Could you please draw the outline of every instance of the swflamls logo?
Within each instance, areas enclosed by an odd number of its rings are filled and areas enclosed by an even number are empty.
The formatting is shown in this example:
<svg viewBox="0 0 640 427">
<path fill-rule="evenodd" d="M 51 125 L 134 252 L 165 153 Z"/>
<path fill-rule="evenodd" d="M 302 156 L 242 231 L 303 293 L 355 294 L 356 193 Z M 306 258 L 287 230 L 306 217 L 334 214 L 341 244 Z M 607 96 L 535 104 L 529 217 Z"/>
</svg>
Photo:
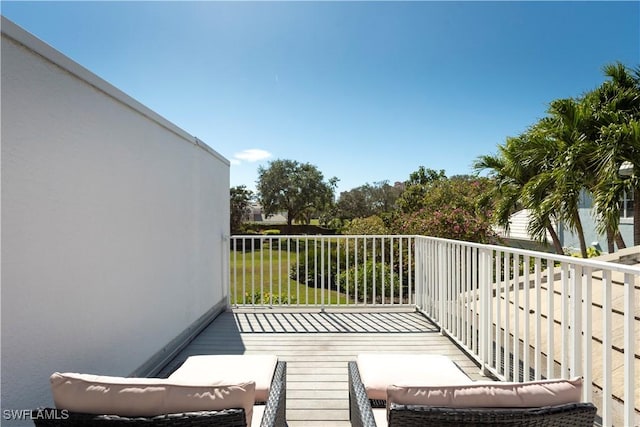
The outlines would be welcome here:
<svg viewBox="0 0 640 427">
<path fill-rule="evenodd" d="M 69 412 L 65 409 L 61 410 L 48 408 L 49 409 L 38 409 L 34 410 L 28 409 L 4 409 L 2 412 L 2 418 L 7 421 L 11 420 L 15 421 L 34 420 L 65 420 L 69 418 Z"/>
</svg>

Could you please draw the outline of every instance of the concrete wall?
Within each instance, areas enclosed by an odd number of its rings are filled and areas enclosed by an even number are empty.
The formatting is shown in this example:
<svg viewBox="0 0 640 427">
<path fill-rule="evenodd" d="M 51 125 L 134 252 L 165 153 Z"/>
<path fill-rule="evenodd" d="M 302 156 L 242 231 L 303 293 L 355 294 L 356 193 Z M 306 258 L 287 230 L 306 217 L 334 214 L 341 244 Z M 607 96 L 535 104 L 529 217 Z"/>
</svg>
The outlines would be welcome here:
<svg viewBox="0 0 640 427">
<path fill-rule="evenodd" d="M 2 180 L 1 396 L 2 410 L 23 409 L 52 404 L 48 379 L 53 371 L 87 372 L 111 375 L 129 375 L 207 312 L 226 301 L 226 237 L 229 233 L 229 162 L 204 144 L 37 39 L 2 18 L 1 96 Z"/>
</svg>

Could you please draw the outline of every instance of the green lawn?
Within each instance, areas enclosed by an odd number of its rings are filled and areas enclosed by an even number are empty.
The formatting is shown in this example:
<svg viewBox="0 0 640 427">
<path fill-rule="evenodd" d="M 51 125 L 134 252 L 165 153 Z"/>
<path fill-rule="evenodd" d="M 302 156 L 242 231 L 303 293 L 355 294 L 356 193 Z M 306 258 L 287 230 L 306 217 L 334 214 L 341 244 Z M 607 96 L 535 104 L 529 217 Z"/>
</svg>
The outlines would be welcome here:
<svg viewBox="0 0 640 427">
<path fill-rule="evenodd" d="M 336 291 L 324 290 L 324 301 L 322 290 L 302 285 L 289 278 L 289 266 L 293 266 L 296 261 L 296 252 L 291 252 L 274 250 L 265 248 L 253 252 L 231 251 L 230 258 L 231 303 L 246 304 L 251 304 L 253 299 L 258 305 L 261 295 L 265 304 L 269 304 L 269 298 L 275 306 L 280 300 L 288 301 L 290 305 L 305 304 L 327 304 L 348 303 L 346 296 Z"/>
</svg>

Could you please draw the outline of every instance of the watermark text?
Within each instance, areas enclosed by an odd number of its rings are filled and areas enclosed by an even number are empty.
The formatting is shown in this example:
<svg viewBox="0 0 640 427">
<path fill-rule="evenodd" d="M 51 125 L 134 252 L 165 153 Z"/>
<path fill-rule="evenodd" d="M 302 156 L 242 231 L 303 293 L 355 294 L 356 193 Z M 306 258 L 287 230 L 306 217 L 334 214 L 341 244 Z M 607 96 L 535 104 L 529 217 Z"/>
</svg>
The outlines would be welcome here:
<svg viewBox="0 0 640 427">
<path fill-rule="evenodd" d="M 7 421 L 11 420 L 15 421 L 36 420 L 65 420 L 69 418 L 69 412 L 65 409 L 56 409 L 49 408 L 45 409 L 37 409 L 33 410 L 29 409 L 2 409 L 2 418 Z"/>
</svg>

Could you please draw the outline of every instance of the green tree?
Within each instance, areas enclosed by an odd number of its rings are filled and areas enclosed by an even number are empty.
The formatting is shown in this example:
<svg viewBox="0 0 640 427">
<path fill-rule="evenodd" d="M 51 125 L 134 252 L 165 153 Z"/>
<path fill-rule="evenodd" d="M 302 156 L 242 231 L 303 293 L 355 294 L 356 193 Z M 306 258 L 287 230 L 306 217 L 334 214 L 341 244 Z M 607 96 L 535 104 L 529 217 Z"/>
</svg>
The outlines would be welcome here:
<svg viewBox="0 0 640 427">
<path fill-rule="evenodd" d="M 625 193 L 634 195 L 634 245 L 640 245 L 640 187 L 638 183 L 640 168 L 640 88 L 640 66 L 632 71 L 619 63 L 604 66 L 604 73 L 609 79 L 585 96 L 585 100 L 593 114 L 593 121 L 597 134 L 595 138 L 594 160 L 598 171 L 598 181 L 593 190 L 594 198 L 594 205 L 599 222 L 599 232 L 607 232 L 608 236 L 614 233 L 619 247 L 625 247 L 618 231 L 620 214 L 619 209 L 621 197 Z M 618 170 L 624 161 L 633 164 L 634 173 L 627 177 L 621 177 Z M 610 252 L 614 248 L 610 242 Z"/>
<path fill-rule="evenodd" d="M 543 201 L 546 197 L 549 190 L 542 182 L 535 179 L 546 156 L 544 152 L 536 147 L 537 143 L 532 139 L 530 133 L 526 132 L 518 137 L 509 137 L 504 145 L 498 145 L 498 155 L 488 155 L 480 156 L 474 163 L 474 169 L 478 172 L 487 170 L 494 183 L 483 199 L 484 205 L 488 201 L 492 202 L 493 208 L 492 220 L 498 225 L 508 230 L 510 226 L 510 219 L 512 214 L 521 209 L 528 209 L 530 214 L 529 233 L 535 240 L 546 241 L 546 232 L 551 236 L 554 248 L 558 254 L 562 254 L 563 250 L 560 240 L 553 226 L 555 219 L 553 212 L 541 209 Z"/>
<path fill-rule="evenodd" d="M 402 191 L 402 185 L 390 185 L 388 181 L 383 181 L 370 184 L 368 183 L 346 192 L 341 193 L 337 203 L 337 215 L 340 219 L 347 220 L 358 218 L 365 218 L 374 215 L 379 215 L 385 213 L 390 212 L 394 209 L 396 202 Z"/>
<path fill-rule="evenodd" d="M 257 185 L 258 197 L 266 216 L 280 212 L 287 212 L 287 226 L 291 227 L 292 221 L 309 218 L 312 213 L 317 213 L 330 208 L 333 202 L 335 188 L 338 180 L 334 177 L 325 182 L 323 175 L 315 166 L 308 163 L 300 163 L 296 161 L 279 159 L 270 162 L 268 167 L 259 167 Z"/>
<path fill-rule="evenodd" d="M 535 130 L 535 139 L 540 142 L 540 149 L 545 153 L 551 152 L 552 156 L 551 161 L 541 165 L 536 184 L 541 185 L 543 182 L 548 190 L 547 196 L 542 202 L 542 211 L 551 212 L 570 229 L 576 232 L 579 242 L 581 255 L 585 258 L 588 256 L 582 221 L 579 212 L 580 201 L 584 191 L 593 187 L 595 173 L 593 169 L 590 155 L 592 148 L 588 135 L 590 128 L 590 116 L 585 104 L 575 99 L 559 99 L 552 102 L 548 111 L 548 116 L 539 123 Z"/>
<path fill-rule="evenodd" d="M 251 200 L 253 199 L 253 192 L 247 189 L 243 184 L 239 186 L 231 187 L 230 192 L 230 225 L 231 233 L 237 233 L 241 231 L 243 222 L 248 212 Z"/>
<path fill-rule="evenodd" d="M 447 178 L 443 169 L 438 171 L 420 166 L 418 170 L 411 173 L 408 180 L 404 183 L 404 190 L 397 201 L 397 205 L 400 211 L 405 213 L 416 212 L 424 207 L 423 203 L 425 195 L 433 184 L 438 182 Z"/>
</svg>

